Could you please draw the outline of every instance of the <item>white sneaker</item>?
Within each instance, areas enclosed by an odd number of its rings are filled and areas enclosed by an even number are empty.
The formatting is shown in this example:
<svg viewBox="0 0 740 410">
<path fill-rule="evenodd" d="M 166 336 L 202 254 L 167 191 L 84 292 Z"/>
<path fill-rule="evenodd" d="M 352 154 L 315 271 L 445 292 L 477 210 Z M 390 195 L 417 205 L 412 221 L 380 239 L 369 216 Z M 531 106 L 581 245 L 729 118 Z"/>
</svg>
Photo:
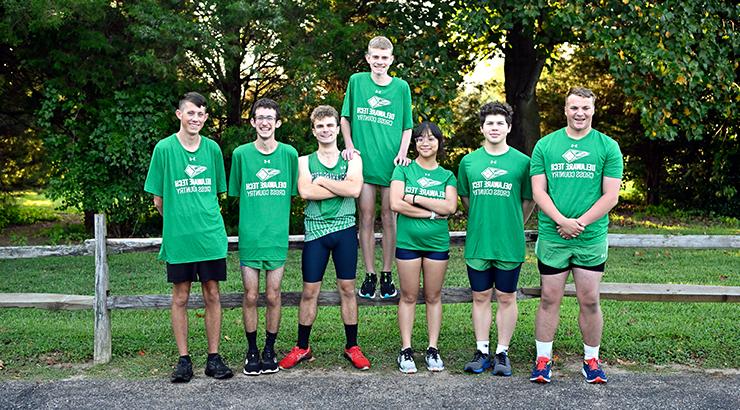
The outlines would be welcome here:
<svg viewBox="0 0 740 410">
<path fill-rule="evenodd" d="M 400 372 L 407 374 L 412 374 L 418 372 L 413 358 L 413 351 L 410 347 L 400 351 L 399 355 L 397 360 Z"/>
<path fill-rule="evenodd" d="M 426 354 L 426 364 L 429 371 L 435 372 L 439 372 L 444 370 L 444 364 L 439 354 L 439 350 L 433 347 L 428 347 Z"/>
</svg>

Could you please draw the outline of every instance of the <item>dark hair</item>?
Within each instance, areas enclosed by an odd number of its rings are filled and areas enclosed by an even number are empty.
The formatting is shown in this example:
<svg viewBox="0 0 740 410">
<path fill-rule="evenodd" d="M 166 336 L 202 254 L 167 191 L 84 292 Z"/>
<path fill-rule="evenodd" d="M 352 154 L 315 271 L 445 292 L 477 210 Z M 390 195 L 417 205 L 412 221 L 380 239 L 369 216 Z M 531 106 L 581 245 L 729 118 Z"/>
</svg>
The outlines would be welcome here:
<svg viewBox="0 0 740 410">
<path fill-rule="evenodd" d="M 513 114 L 513 110 L 510 105 L 504 102 L 490 102 L 483 105 L 480 109 L 479 115 L 480 123 L 481 128 L 482 127 L 488 115 L 501 115 L 505 117 L 506 122 L 509 127 L 512 123 Z"/>
<path fill-rule="evenodd" d="M 412 141 L 414 141 L 421 136 L 427 131 L 433 135 L 438 141 L 438 146 L 437 157 L 444 157 L 444 138 L 442 133 L 438 126 L 434 122 L 424 121 L 415 127 L 412 132 Z M 414 151 L 416 152 L 415 143 L 412 146 Z"/>
<path fill-rule="evenodd" d="M 338 126 L 339 124 L 339 115 L 335 108 L 331 106 L 327 105 L 322 105 L 315 107 L 310 116 L 312 128 L 315 122 L 322 119 L 331 117 L 335 118 Z"/>
<path fill-rule="evenodd" d="M 182 109 L 185 102 L 189 102 L 193 104 L 198 107 L 206 108 L 206 101 L 205 97 L 200 94 L 196 92 L 186 92 L 180 99 L 178 103 L 178 109 Z"/>
<path fill-rule="evenodd" d="M 569 96 L 573 95 L 584 98 L 591 98 L 595 106 L 596 97 L 592 90 L 587 88 L 578 86 L 573 86 L 575 87 L 571 87 L 566 95 L 565 100 L 567 106 L 567 100 Z"/>
<path fill-rule="evenodd" d="M 280 119 L 280 112 L 279 107 L 277 102 L 269 98 L 261 98 L 254 103 L 251 110 L 250 115 L 252 119 L 255 115 L 255 113 L 258 108 L 273 109 L 276 114 L 276 121 Z"/>
</svg>

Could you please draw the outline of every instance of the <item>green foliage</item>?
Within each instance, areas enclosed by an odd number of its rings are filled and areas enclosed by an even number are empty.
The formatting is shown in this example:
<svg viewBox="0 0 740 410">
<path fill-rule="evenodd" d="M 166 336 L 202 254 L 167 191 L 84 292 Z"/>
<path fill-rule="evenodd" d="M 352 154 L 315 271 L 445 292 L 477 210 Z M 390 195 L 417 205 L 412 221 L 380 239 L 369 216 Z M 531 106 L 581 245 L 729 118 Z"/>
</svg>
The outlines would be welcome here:
<svg viewBox="0 0 740 410">
<path fill-rule="evenodd" d="M 0 194 L 0 232 L 4 228 L 10 225 L 29 225 L 41 221 L 53 221 L 58 220 L 57 215 L 50 209 L 35 207 L 28 207 L 19 205 L 15 197 L 9 194 Z"/>
</svg>

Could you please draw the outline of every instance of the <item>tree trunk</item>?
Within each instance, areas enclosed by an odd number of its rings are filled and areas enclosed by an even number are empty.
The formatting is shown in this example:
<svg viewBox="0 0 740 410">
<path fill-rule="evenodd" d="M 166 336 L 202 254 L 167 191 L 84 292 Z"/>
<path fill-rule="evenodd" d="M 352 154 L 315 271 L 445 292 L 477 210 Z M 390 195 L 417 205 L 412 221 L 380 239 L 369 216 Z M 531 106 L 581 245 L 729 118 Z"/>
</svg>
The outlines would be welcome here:
<svg viewBox="0 0 740 410">
<path fill-rule="evenodd" d="M 512 128 L 507 140 L 509 145 L 529 155 L 540 136 L 540 117 L 536 94 L 536 86 L 543 69 L 545 61 L 545 57 L 536 51 L 532 33 L 525 30 L 521 23 L 515 23 L 512 29 L 507 32 L 507 42 L 504 48 L 505 60 L 504 68 L 505 78 L 505 91 L 507 103 L 512 106 L 514 113 Z"/>
<path fill-rule="evenodd" d="M 645 172 L 646 201 L 647 205 L 659 205 L 661 195 L 660 190 L 662 182 L 663 170 L 663 152 L 662 145 L 659 141 L 651 140 L 646 142 L 646 148 L 644 156 Z"/>
</svg>

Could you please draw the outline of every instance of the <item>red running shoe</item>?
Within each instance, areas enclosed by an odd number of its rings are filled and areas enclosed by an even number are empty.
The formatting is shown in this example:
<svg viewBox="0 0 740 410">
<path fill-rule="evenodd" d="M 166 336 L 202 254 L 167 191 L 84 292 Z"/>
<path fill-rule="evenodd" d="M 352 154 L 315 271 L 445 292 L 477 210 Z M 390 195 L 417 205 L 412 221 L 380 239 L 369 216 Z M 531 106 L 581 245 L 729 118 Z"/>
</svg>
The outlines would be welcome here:
<svg viewBox="0 0 740 410">
<path fill-rule="evenodd" d="M 368 370 L 371 366 L 370 362 L 364 355 L 358 345 L 356 345 L 348 349 L 345 349 L 344 356 L 352 363 L 355 368 L 362 370 Z"/>
<path fill-rule="evenodd" d="M 296 345 L 279 363 L 279 367 L 282 369 L 289 369 L 304 361 L 310 361 L 314 360 L 310 347 L 306 349 L 302 349 Z"/>
</svg>

